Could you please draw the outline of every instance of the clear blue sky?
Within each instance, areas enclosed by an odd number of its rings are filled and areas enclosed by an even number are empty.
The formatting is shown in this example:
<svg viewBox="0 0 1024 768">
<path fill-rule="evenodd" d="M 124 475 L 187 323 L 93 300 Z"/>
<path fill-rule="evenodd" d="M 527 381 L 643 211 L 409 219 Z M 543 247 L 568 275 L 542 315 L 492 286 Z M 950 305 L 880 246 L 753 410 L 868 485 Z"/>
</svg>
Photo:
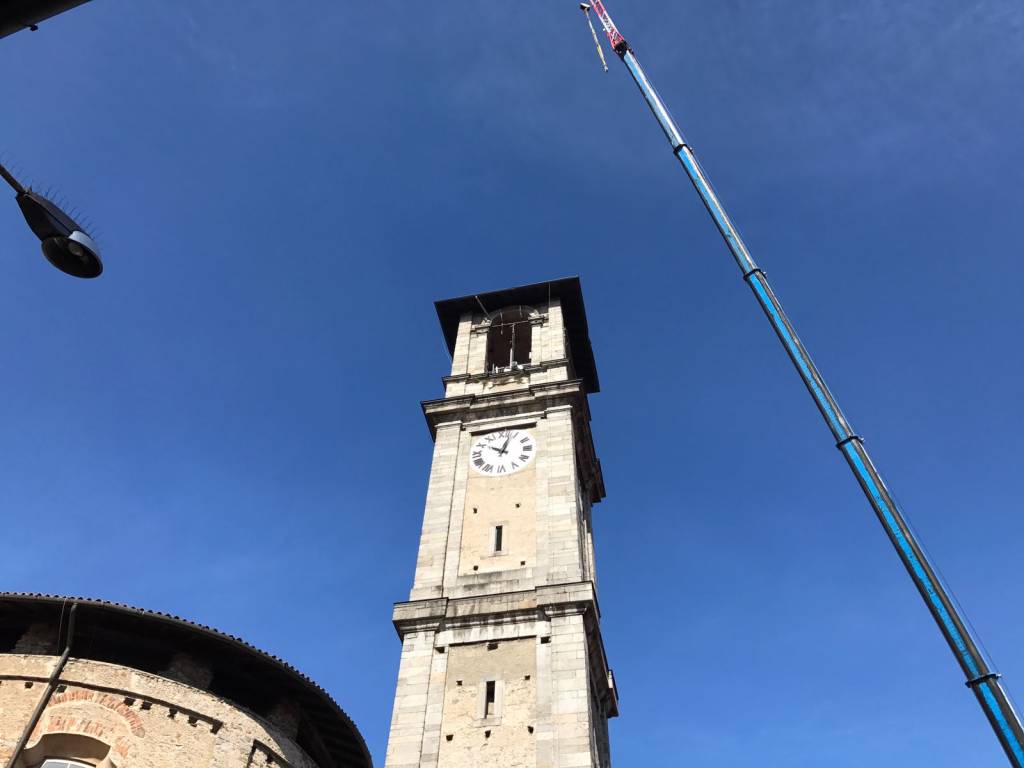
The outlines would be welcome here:
<svg viewBox="0 0 1024 768">
<path fill-rule="evenodd" d="M 623 700 L 611 733 L 615 765 L 956 768 L 1005 764 L 999 749 L 952 659 L 777 342 L 623 69 L 602 74 L 575 0 L 506 3 L 318 3 L 99 0 L 0 43 L 3 157 L 39 186 L 54 185 L 96 223 L 108 272 L 93 284 L 71 280 L 45 265 L 12 200 L 0 207 L 2 370 L 0 378 L 0 505 L 4 513 L 3 589 L 96 596 L 174 613 L 229 631 L 287 659 L 325 686 L 358 723 L 382 766 L 399 652 L 389 610 L 409 589 L 432 446 L 417 403 L 437 396 L 448 361 L 432 309 L 435 299 L 580 273 L 603 389 L 591 404 L 609 495 L 596 511 L 604 634 Z M 1024 180 L 1024 6 L 1013 0 L 862 3 L 618 0 L 611 9 L 683 127 L 819 364 L 1016 692 L 1024 691 L 1022 456 L 1020 242 Z"/>
</svg>

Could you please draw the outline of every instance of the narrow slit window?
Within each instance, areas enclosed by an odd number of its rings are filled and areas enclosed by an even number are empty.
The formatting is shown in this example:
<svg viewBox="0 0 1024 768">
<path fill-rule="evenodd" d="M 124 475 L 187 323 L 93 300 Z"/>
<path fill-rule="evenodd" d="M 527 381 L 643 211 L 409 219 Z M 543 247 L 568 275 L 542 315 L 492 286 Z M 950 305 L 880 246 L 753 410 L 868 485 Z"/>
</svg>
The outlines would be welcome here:
<svg viewBox="0 0 1024 768">
<path fill-rule="evenodd" d="M 499 525 L 494 527 L 494 545 L 493 550 L 495 553 L 499 553 L 503 551 L 503 526 Z"/>
<path fill-rule="evenodd" d="M 496 694 L 496 681 L 491 680 L 486 682 L 485 698 L 484 705 L 484 718 L 495 716 Z"/>
</svg>

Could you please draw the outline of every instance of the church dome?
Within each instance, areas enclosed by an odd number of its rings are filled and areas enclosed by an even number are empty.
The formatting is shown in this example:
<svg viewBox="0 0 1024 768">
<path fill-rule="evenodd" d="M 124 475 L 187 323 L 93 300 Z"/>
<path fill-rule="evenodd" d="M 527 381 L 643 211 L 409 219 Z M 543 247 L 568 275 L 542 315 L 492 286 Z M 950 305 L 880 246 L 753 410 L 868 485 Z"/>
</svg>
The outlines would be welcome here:
<svg viewBox="0 0 1024 768">
<path fill-rule="evenodd" d="M 14 768 L 33 768 L 60 763 L 111 768 L 126 766 L 229 768 L 276 766 L 296 768 L 372 768 L 370 755 L 357 727 L 326 691 L 289 664 L 231 635 L 170 615 L 100 600 L 35 594 L 0 593 L 0 756 L 6 764 L 32 718 L 34 708 L 47 693 L 50 697 Z M 67 645 L 71 626 L 70 652 L 57 680 L 50 686 L 52 673 Z"/>
</svg>

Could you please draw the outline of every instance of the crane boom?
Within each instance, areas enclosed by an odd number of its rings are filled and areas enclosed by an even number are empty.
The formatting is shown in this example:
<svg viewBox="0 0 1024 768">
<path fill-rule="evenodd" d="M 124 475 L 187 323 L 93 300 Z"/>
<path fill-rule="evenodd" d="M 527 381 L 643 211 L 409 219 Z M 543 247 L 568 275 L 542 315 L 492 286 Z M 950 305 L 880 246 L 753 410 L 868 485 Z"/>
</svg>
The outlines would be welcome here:
<svg viewBox="0 0 1024 768">
<path fill-rule="evenodd" d="M 728 247 L 733 257 L 831 431 L 836 445 L 848 464 L 966 676 L 966 684 L 974 693 L 1013 766 L 1024 768 L 1024 732 L 1021 722 L 999 680 L 999 675 L 991 669 L 967 625 L 967 621 L 937 574 L 871 459 L 861 437 L 854 432 L 802 343 L 762 270 L 758 267 L 696 158 L 629 45 L 612 20 L 602 0 L 591 0 L 591 5 L 614 51 L 626 66 Z"/>
</svg>

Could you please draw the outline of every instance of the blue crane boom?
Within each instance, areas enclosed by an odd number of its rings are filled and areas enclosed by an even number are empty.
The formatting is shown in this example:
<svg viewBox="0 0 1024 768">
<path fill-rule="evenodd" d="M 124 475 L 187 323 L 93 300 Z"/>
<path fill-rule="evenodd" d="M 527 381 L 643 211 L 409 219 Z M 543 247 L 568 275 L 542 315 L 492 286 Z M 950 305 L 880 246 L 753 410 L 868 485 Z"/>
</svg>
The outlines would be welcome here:
<svg viewBox="0 0 1024 768">
<path fill-rule="evenodd" d="M 832 433 L 837 447 L 844 457 L 966 676 L 966 684 L 974 693 L 1013 766 L 1024 768 L 1024 731 L 1019 718 L 999 681 L 999 675 L 991 669 L 968 628 L 966 619 L 938 576 L 867 452 L 861 437 L 854 432 L 795 331 L 762 270 L 758 267 L 692 151 L 629 45 L 612 20 L 602 0 L 579 4 L 585 13 L 593 9 L 614 51 L 626 66 L 728 247 L 746 282 L 750 287 Z"/>
</svg>

